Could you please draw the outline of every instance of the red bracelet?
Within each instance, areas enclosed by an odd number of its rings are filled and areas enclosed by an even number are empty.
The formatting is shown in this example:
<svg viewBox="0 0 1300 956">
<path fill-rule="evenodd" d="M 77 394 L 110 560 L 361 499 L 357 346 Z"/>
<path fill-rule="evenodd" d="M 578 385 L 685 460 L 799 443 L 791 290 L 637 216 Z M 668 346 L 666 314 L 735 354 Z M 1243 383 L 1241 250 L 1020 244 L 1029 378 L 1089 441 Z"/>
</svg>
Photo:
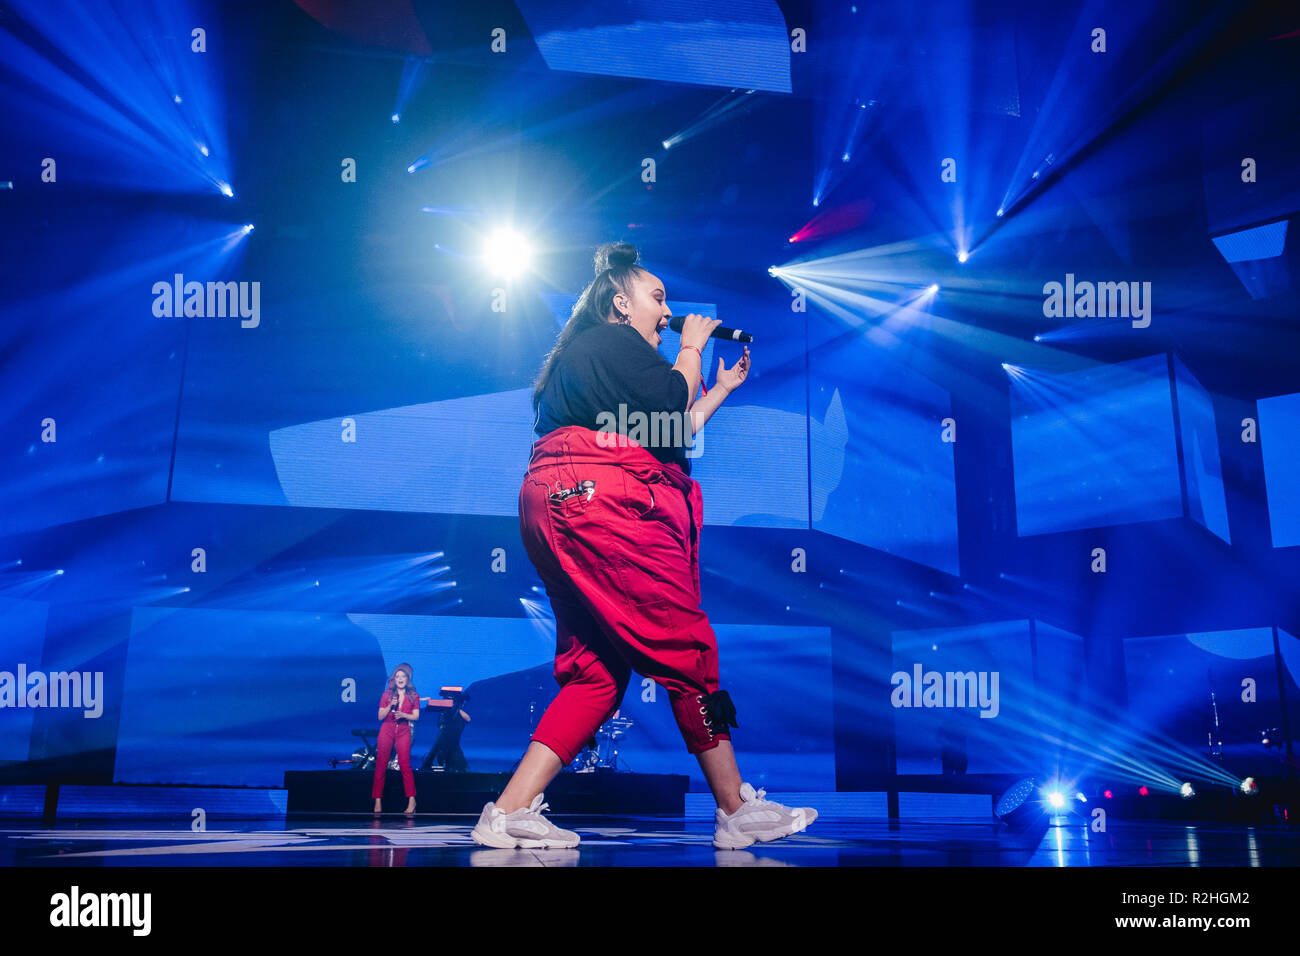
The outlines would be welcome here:
<svg viewBox="0 0 1300 956">
<path fill-rule="evenodd" d="M 699 347 L 688 345 L 683 345 L 679 348 L 682 350 L 689 349 L 694 349 L 700 356 L 701 362 L 702 364 L 702 352 Z M 708 390 L 703 381 L 703 370 L 702 370 L 700 386 L 702 390 L 702 394 L 706 396 Z"/>
</svg>

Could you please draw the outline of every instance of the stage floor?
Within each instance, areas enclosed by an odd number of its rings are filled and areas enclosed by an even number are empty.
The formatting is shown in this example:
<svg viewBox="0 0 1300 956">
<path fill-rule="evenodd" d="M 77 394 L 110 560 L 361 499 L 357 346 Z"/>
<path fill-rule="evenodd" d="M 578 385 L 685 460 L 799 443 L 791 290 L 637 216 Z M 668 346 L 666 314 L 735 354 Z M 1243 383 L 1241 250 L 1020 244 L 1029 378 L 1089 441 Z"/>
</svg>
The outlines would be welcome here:
<svg viewBox="0 0 1300 956">
<path fill-rule="evenodd" d="M 226 866 L 386 867 L 391 866 L 615 866 L 636 867 L 793 866 L 797 867 L 900 866 L 1190 867 L 1195 866 L 1271 867 L 1300 865 L 1300 833 L 1278 825 L 1254 826 L 1207 823 L 1112 822 L 1105 834 L 1092 833 L 1081 822 L 1069 822 L 1028 837 L 989 822 L 855 820 L 847 818 L 820 819 L 802 834 L 743 850 L 714 850 L 711 821 L 697 818 L 553 816 L 557 824 L 579 832 L 583 844 L 575 850 L 500 850 L 479 847 L 469 839 L 474 816 L 419 814 L 411 821 L 398 814 L 226 822 L 198 834 L 185 825 L 148 822 L 92 821 L 51 825 L 0 820 L 0 867 Z"/>
</svg>

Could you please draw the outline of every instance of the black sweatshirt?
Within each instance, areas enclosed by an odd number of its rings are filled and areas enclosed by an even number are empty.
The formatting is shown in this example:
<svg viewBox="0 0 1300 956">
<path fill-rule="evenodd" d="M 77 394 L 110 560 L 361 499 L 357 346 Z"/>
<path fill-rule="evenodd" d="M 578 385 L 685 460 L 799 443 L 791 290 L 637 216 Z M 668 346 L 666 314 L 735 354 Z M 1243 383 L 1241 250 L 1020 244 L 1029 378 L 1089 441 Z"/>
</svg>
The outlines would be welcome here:
<svg viewBox="0 0 1300 956">
<path fill-rule="evenodd" d="M 646 415 L 643 431 L 649 440 L 641 443 L 660 461 L 677 464 L 690 474 L 690 459 L 683 457 L 691 442 L 688 416 L 684 416 L 688 399 L 687 379 L 630 325 L 607 323 L 579 332 L 561 354 L 542 393 L 534 430 L 539 437 L 568 424 L 631 435 L 637 441 L 634 413 Z M 654 428 L 653 412 L 673 412 L 681 419 L 681 446 L 669 447 L 670 430 Z M 626 406 L 624 415 L 620 415 L 620 404 Z"/>
</svg>

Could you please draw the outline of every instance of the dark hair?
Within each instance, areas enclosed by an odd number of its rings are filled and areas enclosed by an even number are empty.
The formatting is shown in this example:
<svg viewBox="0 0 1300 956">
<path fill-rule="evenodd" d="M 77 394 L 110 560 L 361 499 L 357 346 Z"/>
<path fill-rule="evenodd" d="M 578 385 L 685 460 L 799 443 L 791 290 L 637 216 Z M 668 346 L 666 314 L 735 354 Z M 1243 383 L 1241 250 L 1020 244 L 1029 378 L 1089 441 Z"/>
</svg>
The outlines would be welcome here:
<svg viewBox="0 0 1300 956">
<path fill-rule="evenodd" d="M 635 246 L 624 242 L 602 244 L 595 252 L 594 261 L 595 277 L 582 293 L 574 306 L 570 317 L 561 331 L 555 345 L 547 355 L 534 385 L 532 398 L 533 408 L 536 416 L 542 394 L 562 353 L 579 333 L 609 321 L 614 295 L 619 292 L 631 296 L 631 279 L 643 270 L 636 265 L 638 254 Z"/>
</svg>

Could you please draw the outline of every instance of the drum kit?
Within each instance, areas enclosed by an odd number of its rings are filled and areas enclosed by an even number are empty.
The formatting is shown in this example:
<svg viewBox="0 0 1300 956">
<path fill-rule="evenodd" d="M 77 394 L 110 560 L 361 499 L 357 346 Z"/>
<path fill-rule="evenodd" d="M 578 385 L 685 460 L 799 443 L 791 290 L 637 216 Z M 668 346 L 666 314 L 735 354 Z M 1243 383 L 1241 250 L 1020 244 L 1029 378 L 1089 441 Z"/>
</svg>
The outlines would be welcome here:
<svg viewBox="0 0 1300 956">
<path fill-rule="evenodd" d="M 618 770 L 618 742 L 622 740 L 634 724 L 633 719 L 617 715 L 602 724 L 594 736 L 595 747 L 589 747 L 578 754 L 570 764 L 568 769 L 580 773 Z"/>
<path fill-rule="evenodd" d="M 377 757 L 377 747 L 370 741 L 369 737 L 377 735 L 378 730 L 368 729 L 356 729 L 352 731 L 353 736 L 361 738 L 362 744 L 354 750 L 349 759 L 340 761 L 331 761 L 332 764 L 349 763 L 352 770 L 373 770 Z M 395 747 L 387 768 L 396 771 L 400 769 Z"/>
</svg>

